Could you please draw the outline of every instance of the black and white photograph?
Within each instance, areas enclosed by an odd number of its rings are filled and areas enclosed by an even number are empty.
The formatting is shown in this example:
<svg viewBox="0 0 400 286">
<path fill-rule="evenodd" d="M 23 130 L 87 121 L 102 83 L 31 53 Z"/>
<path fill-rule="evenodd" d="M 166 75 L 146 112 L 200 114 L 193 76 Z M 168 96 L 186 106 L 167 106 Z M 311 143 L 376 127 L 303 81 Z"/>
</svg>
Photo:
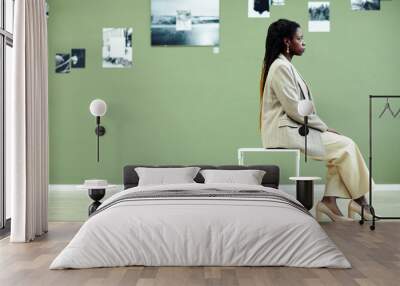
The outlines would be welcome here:
<svg viewBox="0 0 400 286">
<path fill-rule="evenodd" d="M 380 10 L 380 0 L 351 0 L 351 4 L 352 10 L 356 11 L 375 10 Z"/>
<path fill-rule="evenodd" d="M 205 0 L 201 1 L 195 0 L 151 0 L 151 46 L 219 46 L 219 0 Z"/>
<path fill-rule="evenodd" d="M 275 6 L 281 6 L 285 5 L 285 0 L 272 0 L 272 5 Z"/>
<path fill-rule="evenodd" d="M 128 68 L 132 67 L 133 63 L 132 58 L 132 38 L 133 28 L 103 28 L 103 41 L 102 54 L 103 68 Z"/>
<path fill-rule="evenodd" d="M 251 18 L 269 18 L 270 16 L 270 12 L 271 0 L 248 0 L 248 17 Z"/>
<path fill-rule="evenodd" d="M 309 22 L 308 29 L 309 27 L 309 32 L 329 32 L 330 30 L 330 2 L 309 2 L 308 5 L 309 18 Z"/>
<path fill-rule="evenodd" d="M 70 71 L 70 65 L 71 59 L 70 54 L 62 53 L 56 53 L 55 60 L 55 72 L 58 73 L 69 73 Z"/>
<path fill-rule="evenodd" d="M 85 68 L 85 49 L 71 49 L 71 68 Z"/>
</svg>

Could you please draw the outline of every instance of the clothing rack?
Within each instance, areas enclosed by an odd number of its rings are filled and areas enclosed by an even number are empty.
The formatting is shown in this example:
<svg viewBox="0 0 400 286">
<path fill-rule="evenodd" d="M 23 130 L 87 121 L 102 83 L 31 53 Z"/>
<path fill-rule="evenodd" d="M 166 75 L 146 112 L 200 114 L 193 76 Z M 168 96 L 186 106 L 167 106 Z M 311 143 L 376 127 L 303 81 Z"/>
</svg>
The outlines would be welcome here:
<svg viewBox="0 0 400 286">
<path fill-rule="evenodd" d="M 384 216 L 380 216 L 376 215 L 375 210 L 373 206 L 372 185 L 372 178 L 373 166 L 372 162 L 373 148 L 372 134 L 373 130 L 372 111 L 372 104 L 374 99 L 384 99 L 388 100 L 390 98 L 400 98 L 400 95 L 370 95 L 369 98 L 369 206 L 370 212 L 372 216 L 372 223 L 370 226 L 370 230 L 375 230 L 376 219 L 383 220 L 387 219 L 390 220 L 395 220 L 400 219 L 400 217 Z M 359 223 L 362 225 L 365 221 L 364 214 L 364 206 L 362 206 L 362 210 L 361 219 Z"/>
</svg>

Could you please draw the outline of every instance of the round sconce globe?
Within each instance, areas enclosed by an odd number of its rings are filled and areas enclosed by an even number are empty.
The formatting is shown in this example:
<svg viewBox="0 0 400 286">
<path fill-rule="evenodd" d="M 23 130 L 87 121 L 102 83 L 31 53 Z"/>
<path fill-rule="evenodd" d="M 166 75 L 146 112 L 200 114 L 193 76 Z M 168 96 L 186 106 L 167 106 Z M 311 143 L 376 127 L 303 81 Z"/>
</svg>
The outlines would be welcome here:
<svg viewBox="0 0 400 286">
<path fill-rule="evenodd" d="M 90 111 L 93 116 L 104 116 L 107 110 L 107 106 L 104 100 L 98 99 L 96 99 L 92 101 L 90 105 Z"/>
</svg>

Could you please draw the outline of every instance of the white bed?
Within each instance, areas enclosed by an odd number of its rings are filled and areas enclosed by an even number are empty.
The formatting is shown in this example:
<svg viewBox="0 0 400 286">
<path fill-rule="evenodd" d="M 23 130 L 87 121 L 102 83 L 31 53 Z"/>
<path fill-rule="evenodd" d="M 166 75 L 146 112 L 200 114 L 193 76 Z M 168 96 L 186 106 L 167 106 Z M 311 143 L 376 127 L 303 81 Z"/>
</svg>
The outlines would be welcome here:
<svg viewBox="0 0 400 286">
<path fill-rule="evenodd" d="M 291 196 L 279 190 L 261 186 L 233 184 L 200 184 L 194 183 L 167 185 L 135 187 L 116 194 L 105 201 L 94 215 L 87 220 L 72 240 L 50 265 L 50 269 L 108 267 L 135 265 L 156 266 L 277 266 L 351 268 L 350 264 L 343 254 L 331 240 L 313 217 L 298 207 L 298 202 Z M 140 195 L 160 192 L 180 190 L 183 194 L 170 197 L 134 197 Z M 268 198 L 251 196 L 252 191 L 265 192 Z M 238 193 L 242 195 L 217 196 L 214 192 Z M 197 192 L 203 194 L 209 192 L 210 196 L 189 196 Z"/>
</svg>

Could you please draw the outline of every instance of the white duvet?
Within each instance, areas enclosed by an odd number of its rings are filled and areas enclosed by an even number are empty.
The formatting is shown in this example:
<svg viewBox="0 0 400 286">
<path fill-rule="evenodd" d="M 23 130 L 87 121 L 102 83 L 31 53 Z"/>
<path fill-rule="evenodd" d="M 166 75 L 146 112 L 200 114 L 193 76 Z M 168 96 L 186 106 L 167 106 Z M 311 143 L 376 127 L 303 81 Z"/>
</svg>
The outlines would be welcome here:
<svg viewBox="0 0 400 286">
<path fill-rule="evenodd" d="M 181 199 L 177 198 L 158 198 L 128 201 L 124 201 L 108 207 L 88 219 L 72 240 L 50 265 L 51 269 L 105 267 L 136 265 L 157 266 L 278 266 L 351 268 L 350 264 L 313 217 L 290 205 L 261 199 L 231 198 L 186 198 Z M 201 190 L 205 188 L 215 188 L 221 190 L 255 190 L 272 191 L 293 201 L 293 197 L 279 190 L 259 186 L 224 184 L 184 184 L 132 188 L 116 194 L 105 201 L 99 209 L 122 196 L 132 192 L 175 190 Z"/>
</svg>

